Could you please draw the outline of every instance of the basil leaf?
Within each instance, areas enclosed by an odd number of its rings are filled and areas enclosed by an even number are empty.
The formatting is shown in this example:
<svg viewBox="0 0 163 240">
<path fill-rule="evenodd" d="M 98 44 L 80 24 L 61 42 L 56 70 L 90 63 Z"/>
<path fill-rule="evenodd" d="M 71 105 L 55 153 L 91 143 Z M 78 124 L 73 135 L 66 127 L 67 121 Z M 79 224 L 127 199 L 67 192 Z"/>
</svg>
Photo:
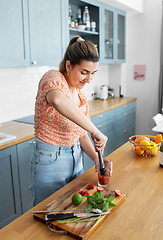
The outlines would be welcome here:
<svg viewBox="0 0 163 240">
<path fill-rule="evenodd" d="M 98 203 L 103 203 L 105 201 L 103 199 L 99 199 L 95 201 Z"/>
<path fill-rule="evenodd" d="M 108 202 L 112 202 L 115 198 L 116 197 L 111 197 L 107 199 Z"/>
<path fill-rule="evenodd" d="M 97 208 L 98 206 L 95 201 L 90 199 L 91 198 L 87 198 L 88 204 L 89 202 L 92 206 L 93 207 Z"/>
<path fill-rule="evenodd" d="M 91 209 L 92 207 L 92 205 L 90 203 L 85 207 L 86 211 L 84 212 L 89 213 L 91 212 L 91 210 L 87 210 L 87 209 Z"/>
<path fill-rule="evenodd" d="M 109 202 L 111 206 L 112 205 L 114 206 L 117 207 L 117 205 L 111 202 Z"/>
<path fill-rule="evenodd" d="M 105 201 L 106 202 L 103 202 L 102 208 L 102 212 L 107 211 L 109 208 L 109 202 Z"/>
</svg>

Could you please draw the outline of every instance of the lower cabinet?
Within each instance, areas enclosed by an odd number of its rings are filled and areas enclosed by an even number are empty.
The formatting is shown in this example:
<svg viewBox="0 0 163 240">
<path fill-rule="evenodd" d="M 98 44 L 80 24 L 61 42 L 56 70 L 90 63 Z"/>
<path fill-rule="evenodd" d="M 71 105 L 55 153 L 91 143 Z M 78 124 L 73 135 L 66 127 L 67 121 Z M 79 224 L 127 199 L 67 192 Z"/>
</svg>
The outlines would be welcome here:
<svg viewBox="0 0 163 240">
<path fill-rule="evenodd" d="M 6 149 L 0 151 L 0 204 L 0 228 L 2 228 L 21 215 L 22 211 L 21 210 L 21 201 L 20 194 L 19 177 L 18 170 L 17 155 L 16 146 L 13 146 Z"/>
<path fill-rule="evenodd" d="M 30 164 L 30 155 L 32 151 L 33 144 L 29 144 L 35 139 L 33 139 L 26 141 L 14 146 L 5 149 L 0 151 L 0 204 L 1 202 L 0 211 L 0 228 L 2 228 L 30 209 L 32 206 L 32 200 L 31 195 L 29 190 Z"/>
<path fill-rule="evenodd" d="M 108 138 L 108 140 L 105 147 L 104 154 L 103 156 L 105 157 L 128 141 L 129 137 L 135 134 L 135 127 L 136 107 L 136 101 L 135 101 L 128 103 L 121 106 L 91 117 L 91 120 L 100 131 L 105 134 Z M 84 156 L 84 168 L 85 172 L 87 170 L 94 165 L 94 163 L 85 153 Z"/>
</svg>

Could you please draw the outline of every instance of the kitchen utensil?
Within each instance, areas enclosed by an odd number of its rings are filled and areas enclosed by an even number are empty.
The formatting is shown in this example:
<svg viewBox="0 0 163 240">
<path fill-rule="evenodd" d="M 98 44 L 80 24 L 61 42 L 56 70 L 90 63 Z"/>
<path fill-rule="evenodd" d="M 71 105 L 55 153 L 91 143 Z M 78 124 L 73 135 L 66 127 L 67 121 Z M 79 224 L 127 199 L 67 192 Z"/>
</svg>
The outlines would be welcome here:
<svg viewBox="0 0 163 240">
<path fill-rule="evenodd" d="M 45 215 L 45 220 L 48 221 L 52 221 L 62 219 L 64 219 L 76 217 L 80 218 L 81 217 L 95 217 L 108 214 L 111 212 L 109 210 L 108 212 L 96 213 L 63 213 L 49 214 Z"/>
<path fill-rule="evenodd" d="M 101 175 L 105 175 L 106 173 L 105 165 L 103 159 L 101 152 L 102 151 L 98 151 L 99 162 L 100 172 Z"/>
<path fill-rule="evenodd" d="M 31 213 L 37 214 L 48 213 L 59 212 L 63 212 L 72 211 L 70 212 L 77 211 L 87 211 L 85 210 L 89 211 L 88 210 L 93 212 L 96 213 L 101 213 L 103 212 L 99 209 L 67 209 L 63 210 L 53 210 L 55 211 L 51 210 L 52 211 L 48 210 L 44 210 L 36 211 L 31 211 Z"/>
<path fill-rule="evenodd" d="M 108 97 L 108 87 L 104 85 L 103 84 L 100 88 L 100 94 L 99 92 L 100 98 L 101 99 L 106 100 Z"/>
</svg>

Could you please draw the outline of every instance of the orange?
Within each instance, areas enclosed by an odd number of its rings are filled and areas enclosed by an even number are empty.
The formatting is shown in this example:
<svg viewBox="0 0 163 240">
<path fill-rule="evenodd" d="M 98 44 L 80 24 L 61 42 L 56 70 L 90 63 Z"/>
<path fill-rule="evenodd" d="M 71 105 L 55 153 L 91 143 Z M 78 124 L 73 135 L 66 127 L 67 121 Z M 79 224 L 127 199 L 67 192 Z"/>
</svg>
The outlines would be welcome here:
<svg viewBox="0 0 163 240">
<path fill-rule="evenodd" d="M 146 140 L 150 141 L 150 139 L 144 135 L 139 135 L 135 140 L 136 145 L 137 144 L 140 144 L 142 140 Z"/>
<path fill-rule="evenodd" d="M 143 148 L 142 150 L 140 146 L 136 146 L 134 150 L 134 152 L 138 155 L 143 155 L 144 151 Z"/>
<path fill-rule="evenodd" d="M 162 134 L 157 134 L 159 135 L 156 135 L 154 140 L 156 144 L 158 144 L 162 142 L 163 141 L 163 137 Z"/>
<path fill-rule="evenodd" d="M 81 204 L 83 199 L 81 194 L 77 193 L 75 193 L 72 197 L 72 203 L 77 206 Z"/>
</svg>

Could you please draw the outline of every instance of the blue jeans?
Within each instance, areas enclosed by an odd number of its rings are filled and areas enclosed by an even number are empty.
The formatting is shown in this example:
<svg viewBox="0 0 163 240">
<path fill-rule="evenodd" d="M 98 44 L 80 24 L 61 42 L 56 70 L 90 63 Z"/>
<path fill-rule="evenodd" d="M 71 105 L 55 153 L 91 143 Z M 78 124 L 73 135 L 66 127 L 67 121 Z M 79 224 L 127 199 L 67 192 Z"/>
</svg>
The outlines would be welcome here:
<svg viewBox="0 0 163 240">
<path fill-rule="evenodd" d="M 79 141 L 71 147 L 66 147 L 51 145 L 44 142 L 36 138 L 34 150 L 31 155 L 31 171 L 30 188 L 32 195 L 33 200 L 33 204 L 35 205 L 42 201 L 61 188 L 72 180 L 80 175 L 84 172 L 83 165 L 83 159 L 82 152 Z"/>
</svg>

